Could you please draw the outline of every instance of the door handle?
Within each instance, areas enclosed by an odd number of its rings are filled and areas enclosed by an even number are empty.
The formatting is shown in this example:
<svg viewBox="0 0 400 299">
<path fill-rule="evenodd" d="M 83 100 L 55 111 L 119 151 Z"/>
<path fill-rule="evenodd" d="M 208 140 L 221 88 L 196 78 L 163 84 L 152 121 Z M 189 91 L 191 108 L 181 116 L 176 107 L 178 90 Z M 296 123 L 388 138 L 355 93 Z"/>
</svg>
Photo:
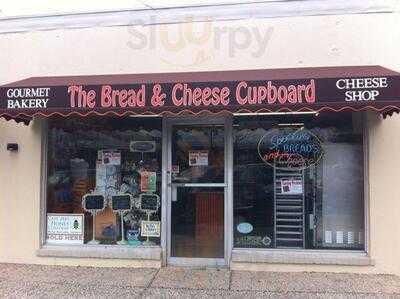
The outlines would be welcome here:
<svg viewBox="0 0 400 299">
<path fill-rule="evenodd" d="M 167 186 L 171 186 L 172 184 L 172 175 L 171 171 L 168 171 L 166 172 L 167 176 Z"/>
</svg>

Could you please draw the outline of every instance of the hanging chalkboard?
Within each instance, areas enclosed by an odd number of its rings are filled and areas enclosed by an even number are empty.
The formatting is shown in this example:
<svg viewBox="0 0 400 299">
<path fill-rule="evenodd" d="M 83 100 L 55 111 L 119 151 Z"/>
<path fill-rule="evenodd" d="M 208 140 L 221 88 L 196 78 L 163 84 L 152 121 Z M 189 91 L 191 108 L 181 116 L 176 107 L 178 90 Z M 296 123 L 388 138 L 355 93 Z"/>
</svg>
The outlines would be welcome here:
<svg viewBox="0 0 400 299">
<path fill-rule="evenodd" d="M 151 211 L 156 212 L 158 209 L 160 205 L 160 199 L 158 195 L 156 194 L 142 194 L 139 196 L 140 200 L 140 209 L 144 211 Z"/>
<path fill-rule="evenodd" d="M 84 198 L 84 204 L 83 208 L 86 210 L 100 210 L 104 209 L 104 196 L 102 195 L 86 195 Z"/>
<path fill-rule="evenodd" d="M 124 194 L 120 195 L 115 195 L 111 197 L 111 202 L 112 208 L 114 211 L 123 210 L 131 210 L 132 208 L 132 199 L 131 195 L 127 194 Z"/>
<path fill-rule="evenodd" d="M 155 152 L 156 146 L 156 145 L 155 141 L 131 141 L 130 144 L 130 151 L 133 152 Z"/>
</svg>

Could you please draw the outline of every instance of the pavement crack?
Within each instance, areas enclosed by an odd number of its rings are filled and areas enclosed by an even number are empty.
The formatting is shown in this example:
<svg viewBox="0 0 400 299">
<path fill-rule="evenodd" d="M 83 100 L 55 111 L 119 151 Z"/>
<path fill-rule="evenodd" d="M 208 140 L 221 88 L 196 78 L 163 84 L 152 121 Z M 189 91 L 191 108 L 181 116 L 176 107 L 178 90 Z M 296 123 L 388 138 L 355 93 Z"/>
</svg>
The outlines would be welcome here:
<svg viewBox="0 0 400 299">
<path fill-rule="evenodd" d="M 139 298 L 143 298 L 143 297 L 147 290 L 149 290 L 149 289 L 152 285 L 154 280 L 155 280 L 161 269 L 162 268 L 159 268 L 150 280 L 148 284 L 144 287 L 142 292 L 140 293 Z"/>
<path fill-rule="evenodd" d="M 231 269 L 229 272 L 229 278 L 228 289 L 230 292 L 232 284 L 232 278 L 233 272 Z"/>
<path fill-rule="evenodd" d="M 361 297 L 400 298 L 400 278 L 396 276 L 365 275 L 361 276 L 338 274 L 315 273 L 311 274 L 290 274 L 236 271 L 226 269 L 230 273 L 207 270 L 195 270 L 184 268 L 161 268 L 149 270 L 137 269 L 127 270 L 117 268 L 103 269 L 97 271 L 90 268 L 23 266 L 12 266 L 0 264 L 0 297 L 26 298 L 25 297 L 35 298 L 43 296 L 47 298 L 96 298 L 100 297 L 107 298 L 131 297 L 140 298 L 168 298 L 172 297 L 181 298 L 224 298 L 228 297 L 243 298 L 277 297 L 284 298 L 334 297 L 347 298 Z M 352 287 L 348 286 L 348 280 L 353 280 Z M 293 280 L 297 283 L 288 286 Z"/>
</svg>

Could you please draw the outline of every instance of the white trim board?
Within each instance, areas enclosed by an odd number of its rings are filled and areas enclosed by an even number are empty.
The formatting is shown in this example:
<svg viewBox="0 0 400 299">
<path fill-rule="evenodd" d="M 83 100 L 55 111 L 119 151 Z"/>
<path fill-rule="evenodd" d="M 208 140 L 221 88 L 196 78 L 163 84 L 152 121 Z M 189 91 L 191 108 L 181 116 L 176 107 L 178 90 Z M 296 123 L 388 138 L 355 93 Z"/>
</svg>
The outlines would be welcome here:
<svg viewBox="0 0 400 299">
<path fill-rule="evenodd" d="M 392 0 L 337 0 L 333 1 L 325 0 L 282 0 L 280 1 L 268 1 L 249 3 L 184 7 L 162 8 L 135 10 L 103 11 L 95 12 L 85 12 L 68 14 L 39 15 L 15 17 L 0 17 L 0 33 L 12 33 L 45 30 L 99 27 L 122 26 L 180 23 L 188 22 L 189 15 L 191 21 L 198 22 L 211 20 L 215 21 L 247 19 L 252 18 L 263 18 L 309 16 L 378 13 L 392 13 L 400 10 L 400 1 Z"/>
</svg>

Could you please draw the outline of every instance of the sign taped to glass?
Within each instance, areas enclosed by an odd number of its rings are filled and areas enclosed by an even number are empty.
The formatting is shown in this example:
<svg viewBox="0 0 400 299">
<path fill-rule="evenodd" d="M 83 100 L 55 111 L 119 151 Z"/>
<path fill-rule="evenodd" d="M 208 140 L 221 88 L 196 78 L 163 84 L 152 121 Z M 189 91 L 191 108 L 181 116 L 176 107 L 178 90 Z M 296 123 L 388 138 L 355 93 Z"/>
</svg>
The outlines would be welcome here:
<svg viewBox="0 0 400 299">
<path fill-rule="evenodd" d="M 160 231 L 161 233 L 160 226 L 160 221 L 142 221 L 141 224 L 141 236 L 146 237 L 160 237 Z"/>
<path fill-rule="evenodd" d="M 156 191 L 157 183 L 157 176 L 156 172 L 142 171 L 140 174 L 140 183 L 141 191 L 144 192 L 154 192 Z"/>
<path fill-rule="evenodd" d="M 69 214 L 47 213 L 47 235 L 46 242 L 49 244 L 84 244 L 84 214 Z"/>
</svg>

